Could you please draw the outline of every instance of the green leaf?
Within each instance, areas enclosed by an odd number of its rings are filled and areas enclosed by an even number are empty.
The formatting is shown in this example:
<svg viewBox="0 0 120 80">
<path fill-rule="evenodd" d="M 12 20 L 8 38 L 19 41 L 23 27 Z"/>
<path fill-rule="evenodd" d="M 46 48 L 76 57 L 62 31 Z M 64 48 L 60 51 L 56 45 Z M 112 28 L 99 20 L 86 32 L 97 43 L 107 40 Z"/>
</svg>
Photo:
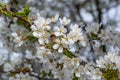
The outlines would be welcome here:
<svg viewBox="0 0 120 80">
<path fill-rule="evenodd" d="M 24 13 L 22 12 L 17 12 L 16 15 L 22 17 L 24 17 Z"/>
<path fill-rule="evenodd" d="M 74 55 L 66 48 L 63 49 L 64 52 L 63 52 L 67 57 L 72 58 L 76 56 Z"/>
<path fill-rule="evenodd" d="M 21 17 L 27 17 L 29 15 L 30 11 L 29 7 L 27 5 L 22 12 L 18 12 L 15 14 Z"/>
<path fill-rule="evenodd" d="M 35 42 L 37 39 L 37 38 L 33 36 L 33 32 L 32 31 L 30 32 L 25 36 L 27 36 L 27 40 L 28 38 L 31 42 Z"/>
<path fill-rule="evenodd" d="M 50 70 L 48 74 L 49 77 L 52 76 L 52 71 Z"/>
<path fill-rule="evenodd" d="M 6 17 L 7 16 L 10 18 L 13 16 L 11 12 L 7 11 L 6 13 Z"/>
<path fill-rule="evenodd" d="M 30 22 L 30 18 L 28 16 L 30 12 L 30 10 L 28 6 L 25 7 L 23 11 L 17 12 L 15 12 L 9 11 L 7 7 L 9 7 L 7 5 L 0 3 L 0 13 L 12 19 L 13 19 L 13 17 L 19 18 L 17 20 L 18 25 L 22 25 L 23 26 L 30 31 L 31 31 L 30 26 L 31 26 Z M 16 1 L 17 0 L 15 0 L 15 1 Z"/>
<path fill-rule="evenodd" d="M 13 2 L 17 5 L 18 5 L 18 1 L 17 0 L 13 0 Z"/>
<path fill-rule="evenodd" d="M 28 39 L 32 42 L 33 42 L 37 41 L 37 38 L 33 36 L 28 36 Z"/>
<path fill-rule="evenodd" d="M 18 17 L 17 24 L 25 27 L 26 29 L 31 30 L 30 28 L 30 24 L 29 26 L 28 21 L 26 22 L 27 21 L 20 18 L 19 19 Z"/>
<path fill-rule="evenodd" d="M 18 73 L 9 73 L 8 75 L 11 77 L 16 75 Z"/>
<path fill-rule="evenodd" d="M 42 75 L 44 78 L 47 74 L 43 69 L 42 74 Z"/>
<path fill-rule="evenodd" d="M 117 70 L 113 69 L 108 69 L 110 68 L 106 69 L 101 70 L 103 71 L 102 74 L 103 72 L 102 76 L 107 80 L 120 80 L 118 79 L 119 77 L 119 70 L 115 69 Z"/>
<path fill-rule="evenodd" d="M 98 35 L 93 33 L 90 34 L 92 39 L 97 39 L 98 37 Z"/>
<path fill-rule="evenodd" d="M 75 77 L 71 80 L 78 80 L 78 77 L 74 76 Z"/>
<path fill-rule="evenodd" d="M 19 19 L 18 18 L 17 23 L 18 25 L 22 25 L 22 27 L 25 23 L 23 20 Z"/>
<path fill-rule="evenodd" d="M 0 7 L 3 7 L 4 5 L 4 4 L 0 2 Z"/>
<path fill-rule="evenodd" d="M 30 11 L 29 7 L 27 5 L 24 9 L 24 13 L 27 17 L 29 15 Z"/>
</svg>

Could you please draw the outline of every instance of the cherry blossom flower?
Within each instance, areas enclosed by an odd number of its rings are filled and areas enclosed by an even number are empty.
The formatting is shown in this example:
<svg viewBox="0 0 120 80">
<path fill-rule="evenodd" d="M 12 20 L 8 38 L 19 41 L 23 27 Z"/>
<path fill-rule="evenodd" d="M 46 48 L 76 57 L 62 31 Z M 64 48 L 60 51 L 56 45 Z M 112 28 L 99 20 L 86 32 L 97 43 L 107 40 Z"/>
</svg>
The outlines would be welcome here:
<svg viewBox="0 0 120 80">
<path fill-rule="evenodd" d="M 46 19 L 42 17 L 38 17 L 38 19 L 34 21 L 34 24 L 37 26 L 42 27 L 40 28 L 50 30 L 52 28 L 48 25 L 52 22 L 51 21 L 50 19 Z"/>
<path fill-rule="evenodd" d="M 69 24 L 70 23 L 70 19 L 68 19 L 65 17 L 64 16 L 62 20 L 61 18 L 59 19 L 61 24 L 65 26 Z"/>
<path fill-rule="evenodd" d="M 58 52 L 61 53 L 63 52 L 63 48 L 68 46 L 61 41 L 63 40 L 57 39 L 54 41 L 57 42 L 53 45 L 53 49 L 58 49 Z"/>
<path fill-rule="evenodd" d="M 56 22 L 59 18 L 59 14 L 56 14 L 55 16 L 51 18 L 51 22 Z"/>
<path fill-rule="evenodd" d="M 39 36 L 38 42 L 41 44 L 46 44 L 44 43 L 48 44 L 49 42 L 49 33 L 45 32 L 44 31 L 40 37 Z"/>
<path fill-rule="evenodd" d="M 14 70 L 15 66 L 11 63 L 5 63 L 3 67 L 5 69 L 3 70 L 7 72 L 13 70 Z"/>
<path fill-rule="evenodd" d="M 67 31 L 66 27 L 65 29 L 64 26 L 61 25 L 60 27 L 56 27 L 58 26 L 54 27 L 55 35 L 58 36 L 64 35 Z"/>
<path fill-rule="evenodd" d="M 14 42 L 18 43 L 18 46 L 21 46 L 23 43 L 23 36 L 22 36 L 17 33 L 12 33 L 12 35 L 15 39 L 14 38 Z"/>
<path fill-rule="evenodd" d="M 98 68 L 93 70 L 92 70 L 91 74 L 92 78 L 90 79 L 96 80 L 100 79 L 98 80 L 102 79 L 102 73 Z"/>
</svg>

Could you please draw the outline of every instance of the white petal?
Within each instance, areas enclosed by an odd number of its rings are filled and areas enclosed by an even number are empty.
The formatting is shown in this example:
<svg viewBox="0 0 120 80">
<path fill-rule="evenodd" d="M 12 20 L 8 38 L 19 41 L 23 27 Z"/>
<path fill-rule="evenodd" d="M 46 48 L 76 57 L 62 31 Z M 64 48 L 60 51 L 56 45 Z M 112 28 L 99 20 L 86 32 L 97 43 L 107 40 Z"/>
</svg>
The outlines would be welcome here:
<svg viewBox="0 0 120 80">
<path fill-rule="evenodd" d="M 61 47 L 59 47 L 58 52 L 61 53 L 63 52 L 63 48 Z"/>
<path fill-rule="evenodd" d="M 40 19 L 40 23 L 45 23 L 45 20 L 42 16 Z"/>
<path fill-rule="evenodd" d="M 54 31 L 59 31 L 59 28 L 58 27 L 54 27 Z"/>
<path fill-rule="evenodd" d="M 47 30 L 50 30 L 52 28 L 50 26 L 46 26 Z"/>
<path fill-rule="evenodd" d="M 68 20 L 67 23 L 68 24 L 72 21 L 70 20 Z"/>
<path fill-rule="evenodd" d="M 38 41 L 40 44 L 44 44 L 44 40 L 42 39 L 38 39 Z"/>
<path fill-rule="evenodd" d="M 63 22 L 61 18 L 59 20 L 62 25 L 62 21 Z"/>
<path fill-rule="evenodd" d="M 59 32 L 55 32 L 56 37 L 57 36 L 60 36 L 60 33 Z"/>
<path fill-rule="evenodd" d="M 37 19 L 36 21 L 34 21 L 35 26 L 36 25 L 40 25 L 40 23 Z"/>
<path fill-rule="evenodd" d="M 31 28 L 33 31 L 37 29 L 36 28 L 33 24 L 31 27 Z"/>
<path fill-rule="evenodd" d="M 63 17 L 63 20 L 66 21 L 68 19 L 65 17 Z"/>
<path fill-rule="evenodd" d="M 74 41 L 71 39 L 69 39 L 69 43 L 72 44 L 74 44 Z"/>
<path fill-rule="evenodd" d="M 54 44 L 53 47 L 53 49 L 58 49 L 59 45 L 58 44 Z"/>
<path fill-rule="evenodd" d="M 81 42 L 82 46 L 86 47 L 84 46 L 86 46 L 86 42 L 84 41 Z"/>
<path fill-rule="evenodd" d="M 75 75 L 76 77 L 80 77 L 80 73 L 78 72 L 76 72 Z"/>
<path fill-rule="evenodd" d="M 63 33 L 66 33 L 67 31 L 67 29 L 65 27 L 63 30 Z"/>
<path fill-rule="evenodd" d="M 36 36 L 34 37 L 38 36 L 38 33 L 37 32 L 33 32 L 33 36 Z"/>
<path fill-rule="evenodd" d="M 58 43 L 60 43 L 60 39 L 58 39 L 54 40 Z"/>
<path fill-rule="evenodd" d="M 51 23 L 51 19 L 47 19 L 46 22 L 46 24 L 50 24 Z"/>
<path fill-rule="evenodd" d="M 76 46 L 75 45 L 71 45 L 69 46 L 70 50 L 70 51 L 75 52 L 76 50 Z"/>
<path fill-rule="evenodd" d="M 48 38 L 47 40 L 46 38 L 45 40 L 48 45 L 49 41 Z"/>
<path fill-rule="evenodd" d="M 17 33 L 13 33 L 11 34 L 13 37 L 17 37 L 18 36 Z"/>
<path fill-rule="evenodd" d="M 43 34 L 39 32 L 40 33 L 36 32 L 33 32 L 33 36 L 37 37 L 38 38 Z"/>
<path fill-rule="evenodd" d="M 55 20 L 58 20 L 59 16 L 59 14 L 56 14 L 55 16 Z"/>
</svg>

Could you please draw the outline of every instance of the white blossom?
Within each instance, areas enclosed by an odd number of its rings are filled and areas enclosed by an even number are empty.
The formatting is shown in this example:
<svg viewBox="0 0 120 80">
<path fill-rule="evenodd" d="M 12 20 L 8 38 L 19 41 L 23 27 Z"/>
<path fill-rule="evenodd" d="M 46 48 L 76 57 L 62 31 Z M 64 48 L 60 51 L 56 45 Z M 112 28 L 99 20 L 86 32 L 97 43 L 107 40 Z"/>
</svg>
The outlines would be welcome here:
<svg viewBox="0 0 120 80">
<path fill-rule="evenodd" d="M 32 52 L 28 50 L 26 50 L 26 55 L 24 56 L 28 59 L 32 59 L 33 57 Z"/>
<path fill-rule="evenodd" d="M 38 19 L 34 21 L 34 23 L 35 25 L 41 27 L 39 28 L 50 30 L 52 28 L 48 25 L 52 22 L 51 21 L 50 19 L 46 19 L 42 17 L 38 17 Z"/>
<path fill-rule="evenodd" d="M 53 49 L 58 49 L 58 52 L 60 53 L 64 52 L 63 51 L 64 46 L 66 48 L 68 46 L 61 41 L 63 40 L 57 39 L 54 41 L 57 42 L 53 45 Z"/>
<path fill-rule="evenodd" d="M 15 38 L 14 41 L 14 42 L 18 43 L 18 46 L 21 46 L 23 43 L 23 36 L 20 36 L 22 35 L 15 33 L 10 34 Z"/>
<path fill-rule="evenodd" d="M 70 23 L 70 19 L 68 19 L 65 17 L 64 16 L 62 20 L 61 18 L 59 19 L 61 24 L 66 26 L 67 25 Z"/>
<path fill-rule="evenodd" d="M 58 26 L 54 27 L 55 35 L 58 36 L 64 35 L 67 31 L 66 27 L 65 29 L 64 26 L 61 25 L 60 27 L 56 27 Z"/>
<path fill-rule="evenodd" d="M 11 63 L 5 63 L 3 67 L 4 67 L 4 71 L 7 72 L 15 69 L 14 68 L 15 66 Z"/>
<path fill-rule="evenodd" d="M 55 16 L 51 18 L 51 22 L 56 22 L 58 20 L 59 16 L 59 14 L 56 14 Z"/>
<path fill-rule="evenodd" d="M 9 80 L 39 80 L 29 75 L 29 73 L 24 73 L 26 74 L 20 73 L 18 74 L 17 74 L 14 76 L 9 78 Z"/>
<path fill-rule="evenodd" d="M 92 70 L 91 74 L 92 78 L 90 79 L 97 80 L 101 80 L 102 78 L 102 73 L 98 68 L 93 70 Z"/>
<path fill-rule="evenodd" d="M 17 53 L 13 52 L 10 57 L 10 60 L 12 64 L 16 65 L 22 63 L 22 53 Z"/>
</svg>

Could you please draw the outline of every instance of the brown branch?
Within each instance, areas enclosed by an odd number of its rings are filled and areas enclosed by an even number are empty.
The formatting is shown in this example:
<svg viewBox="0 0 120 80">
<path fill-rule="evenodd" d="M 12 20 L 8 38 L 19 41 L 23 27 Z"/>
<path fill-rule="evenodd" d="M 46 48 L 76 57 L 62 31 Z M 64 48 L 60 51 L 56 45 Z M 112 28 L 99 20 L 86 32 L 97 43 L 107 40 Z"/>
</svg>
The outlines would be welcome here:
<svg viewBox="0 0 120 80">
<path fill-rule="evenodd" d="M 14 15 L 12 16 L 22 20 L 28 24 L 28 26 L 31 26 L 31 24 L 27 21 L 21 17 L 17 16 L 18 15 Z"/>
</svg>

